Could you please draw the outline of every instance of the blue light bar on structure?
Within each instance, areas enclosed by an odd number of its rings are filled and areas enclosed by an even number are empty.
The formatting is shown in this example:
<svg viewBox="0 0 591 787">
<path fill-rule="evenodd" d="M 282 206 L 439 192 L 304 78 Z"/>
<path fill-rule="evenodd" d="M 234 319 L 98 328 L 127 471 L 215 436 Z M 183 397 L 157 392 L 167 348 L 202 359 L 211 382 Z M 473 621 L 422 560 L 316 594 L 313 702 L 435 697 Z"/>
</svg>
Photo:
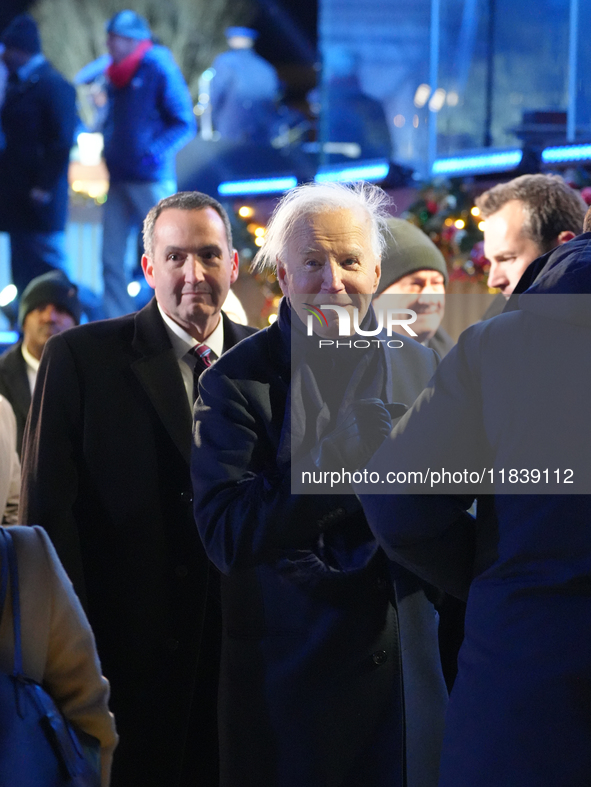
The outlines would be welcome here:
<svg viewBox="0 0 591 787">
<path fill-rule="evenodd" d="M 297 178 L 294 176 L 284 176 L 286 177 L 265 178 L 221 183 L 218 187 L 218 193 L 224 196 L 243 195 L 284 192 L 297 186 Z"/>
<path fill-rule="evenodd" d="M 451 157 L 450 158 L 436 159 L 433 164 L 432 175 L 449 175 L 480 174 L 511 170 L 518 166 L 521 162 L 523 154 L 520 149 Z"/>
<path fill-rule="evenodd" d="M 379 161 L 338 168 L 324 169 L 316 174 L 315 181 L 319 183 L 329 182 L 379 181 L 384 179 L 388 175 L 390 164 L 386 161 Z"/>
<path fill-rule="evenodd" d="M 0 331 L 0 344 L 6 345 L 13 344 L 18 341 L 19 337 L 18 332 L 14 331 Z"/>
<path fill-rule="evenodd" d="M 580 144 L 576 145 L 551 147 L 545 148 L 542 152 L 542 163 L 555 163 L 591 160 L 591 144 Z"/>
</svg>

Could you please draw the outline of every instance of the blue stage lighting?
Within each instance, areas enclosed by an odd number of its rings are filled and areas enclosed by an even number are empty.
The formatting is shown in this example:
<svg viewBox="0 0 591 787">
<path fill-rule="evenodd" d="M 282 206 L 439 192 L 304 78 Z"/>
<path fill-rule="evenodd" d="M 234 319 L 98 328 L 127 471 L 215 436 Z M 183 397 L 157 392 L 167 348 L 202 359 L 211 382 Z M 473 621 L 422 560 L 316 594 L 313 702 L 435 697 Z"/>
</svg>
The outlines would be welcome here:
<svg viewBox="0 0 591 787">
<path fill-rule="evenodd" d="M 383 179 L 388 175 L 389 169 L 389 162 L 378 162 L 362 164 L 337 169 L 335 168 L 318 172 L 315 177 L 315 181 L 319 183 L 330 182 L 378 181 Z"/>
<path fill-rule="evenodd" d="M 544 148 L 542 152 L 542 163 L 548 163 L 572 162 L 576 161 L 591 160 L 591 144 L 582 144 L 578 145 L 562 146 Z"/>
<path fill-rule="evenodd" d="M 459 156 L 435 160 L 432 169 L 432 175 L 448 175 L 475 174 L 511 170 L 518 166 L 521 162 L 523 154 L 520 149 L 489 153 L 476 154 L 463 157 Z"/>
<path fill-rule="evenodd" d="M 225 196 L 273 193 L 284 192 L 297 186 L 297 178 L 294 176 L 287 176 L 273 178 L 257 179 L 229 182 L 223 182 L 218 187 L 219 194 Z"/>
<path fill-rule="evenodd" d="M 13 344 L 18 341 L 19 337 L 19 333 L 16 331 L 0 331 L 0 345 L 6 345 Z"/>
</svg>

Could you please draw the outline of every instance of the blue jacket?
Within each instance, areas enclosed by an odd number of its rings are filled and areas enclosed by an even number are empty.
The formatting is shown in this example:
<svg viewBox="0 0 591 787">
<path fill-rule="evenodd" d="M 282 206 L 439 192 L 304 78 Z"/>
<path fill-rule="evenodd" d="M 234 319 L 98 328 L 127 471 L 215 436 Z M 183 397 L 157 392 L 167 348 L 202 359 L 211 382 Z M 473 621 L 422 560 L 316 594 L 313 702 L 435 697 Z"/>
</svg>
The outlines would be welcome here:
<svg viewBox="0 0 591 787">
<path fill-rule="evenodd" d="M 195 135 L 196 127 L 191 98 L 185 81 L 169 50 L 161 46 L 154 46 L 145 54 L 135 75 L 124 88 L 115 88 L 111 83 L 108 88 L 109 108 L 104 130 L 104 155 L 112 182 L 130 181 L 134 182 L 151 182 L 175 178 L 175 154 Z"/>
<path fill-rule="evenodd" d="M 373 458 L 368 470 L 388 467 L 389 471 L 449 467 L 450 445 L 454 445 L 469 470 L 481 469 L 472 459 L 478 446 L 489 448 L 488 472 L 495 471 L 495 495 L 479 495 L 475 522 L 464 513 L 474 494 L 420 494 L 360 495 L 368 522 L 388 555 L 426 580 L 452 592 L 469 592 L 458 674 L 447 711 L 439 787 L 587 787 L 591 770 L 591 527 L 589 412 L 591 320 L 591 233 L 585 233 L 533 263 L 524 276 L 539 276 L 525 292 L 509 302 L 510 311 L 468 328 L 441 364 L 431 382 Z"/>
</svg>

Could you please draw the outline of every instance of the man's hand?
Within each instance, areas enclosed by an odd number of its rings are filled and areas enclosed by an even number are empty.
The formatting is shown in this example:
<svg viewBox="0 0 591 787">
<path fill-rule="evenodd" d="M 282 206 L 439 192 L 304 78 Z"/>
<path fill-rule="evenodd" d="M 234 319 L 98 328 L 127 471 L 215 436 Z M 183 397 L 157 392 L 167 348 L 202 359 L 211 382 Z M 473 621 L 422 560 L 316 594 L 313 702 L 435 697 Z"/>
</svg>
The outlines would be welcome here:
<svg viewBox="0 0 591 787">
<path fill-rule="evenodd" d="M 351 405 L 346 412 L 340 424 L 331 432 L 323 438 L 311 454 L 313 463 L 321 470 L 338 469 L 344 468 L 349 471 L 353 471 L 365 465 L 390 433 L 392 426 L 390 413 L 381 400 L 372 398 L 359 400 Z"/>
</svg>

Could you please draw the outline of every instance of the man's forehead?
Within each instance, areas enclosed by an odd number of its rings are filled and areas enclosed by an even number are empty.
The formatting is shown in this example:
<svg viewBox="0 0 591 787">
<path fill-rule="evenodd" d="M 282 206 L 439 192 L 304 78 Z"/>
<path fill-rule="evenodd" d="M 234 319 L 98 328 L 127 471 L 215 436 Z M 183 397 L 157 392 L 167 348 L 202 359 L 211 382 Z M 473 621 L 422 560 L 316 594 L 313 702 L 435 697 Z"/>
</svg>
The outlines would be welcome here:
<svg viewBox="0 0 591 787">
<path fill-rule="evenodd" d="M 306 251 L 320 245 L 351 245 L 360 249 L 371 248 L 370 221 L 368 216 L 362 209 L 354 210 L 347 208 L 341 208 L 336 210 L 324 211 L 301 217 L 294 224 L 288 239 L 291 245 L 299 251 Z"/>
</svg>

